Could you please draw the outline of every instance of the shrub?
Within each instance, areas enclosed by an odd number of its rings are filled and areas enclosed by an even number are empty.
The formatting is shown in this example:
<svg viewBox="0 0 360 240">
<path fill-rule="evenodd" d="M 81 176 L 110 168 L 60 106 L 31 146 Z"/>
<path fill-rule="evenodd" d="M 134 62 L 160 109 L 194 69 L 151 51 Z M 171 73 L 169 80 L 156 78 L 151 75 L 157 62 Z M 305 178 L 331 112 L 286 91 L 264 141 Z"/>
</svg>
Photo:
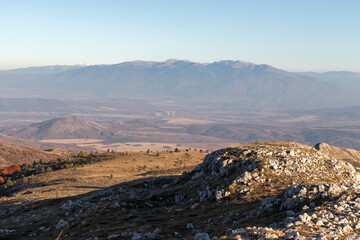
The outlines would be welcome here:
<svg viewBox="0 0 360 240">
<path fill-rule="evenodd" d="M 12 165 L 12 166 L 5 168 L 4 168 L 0 171 L 0 175 L 10 175 L 14 173 L 19 172 L 21 171 L 21 167 L 18 165 Z"/>
<path fill-rule="evenodd" d="M 180 152 L 178 148 L 175 148 L 174 152 L 175 151 L 176 152 Z"/>
<path fill-rule="evenodd" d="M 23 183 L 27 182 L 28 179 L 23 175 L 22 177 L 22 181 Z"/>
<path fill-rule="evenodd" d="M 6 186 L 9 187 L 13 187 L 13 181 L 12 183 L 10 176 L 6 181 Z"/>
<path fill-rule="evenodd" d="M 5 182 L 4 178 L 0 176 L 0 184 L 6 183 Z"/>
<path fill-rule="evenodd" d="M 78 155 L 78 157 L 84 157 L 88 156 L 88 153 L 83 151 L 84 150 L 81 150 Z"/>
</svg>

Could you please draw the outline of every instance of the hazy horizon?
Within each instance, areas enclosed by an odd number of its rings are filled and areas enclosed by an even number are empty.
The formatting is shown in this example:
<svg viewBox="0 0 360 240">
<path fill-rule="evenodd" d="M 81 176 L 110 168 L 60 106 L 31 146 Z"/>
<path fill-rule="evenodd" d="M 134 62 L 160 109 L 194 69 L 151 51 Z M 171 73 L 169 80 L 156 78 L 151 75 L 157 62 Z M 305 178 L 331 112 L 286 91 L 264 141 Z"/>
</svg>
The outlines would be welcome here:
<svg viewBox="0 0 360 240">
<path fill-rule="evenodd" d="M 302 72 L 312 72 L 316 73 L 337 72 L 349 72 L 360 73 L 360 69 L 359 71 L 355 71 L 340 69 L 332 69 L 321 71 L 309 70 L 303 69 L 305 70 L 291 70 L 285 69 L 266 63 L 256 63 L 248 61 L 246 61 L 238 59 L 221 59 L 213 61 L 203 61 L 205 62 L 198 61 L 194 61 L 186 59 L 182 59 L 170 58 L 172 59 L 156 60 L 144 60 L 140 59 L 124 61 L 120 62 L 108 63 L 103 63 L 93 64 L 88 62 L 84 63 L 60 63 L 44 65 L 30 65 L 22 66 L 11 68 L 1 68 L 0 66 L 0 71 L 11 71 L 11 70 L 41 67 L 65 66 L 85 66 L 83 67 L 91 66 L 112 65 L 120 64 L 124 63 L 139 62 L 143 61 L 146 62 L 165 62 L 171 60 L 187 61 L 192 62 L 203 64 L 207 64 L 224 61 L 232 61 L 236 62 L 236 61 L 258 65 L 268 65 L 272 67 L 290 72 L 295 72 L 293 73 Z"/>
<path fill-rule="evenodd" d="M 185 59 L 196 62 L 212 62 L 222 59 L 247 61 L 258 64 L 266 64 L 292 72 L 307 71 L 323 72 L 330 71 L 347 71 L 360 72 L 360 44 L 360 33 L 355 30 L 360 19 L 357 10 L 360 6 L 359 1 L 303 1 L 299 2 L 287 1 L 213 1 L 133 1 L 129 2 L 108 0 L 104 1 L 63 1 L 59 2 L 18 0 L 2 2 L 0 9 L 0 27 L 1 31 L 0 50 L 2 57 L 0 61 L 0 69 L 7 69 L 64 64 L 70 65 L 82 63 L 99 64 L 115 64 L 121 62 L 138 60 L 153 61 L 163 61 L 167 59 Z"/>
</svg>

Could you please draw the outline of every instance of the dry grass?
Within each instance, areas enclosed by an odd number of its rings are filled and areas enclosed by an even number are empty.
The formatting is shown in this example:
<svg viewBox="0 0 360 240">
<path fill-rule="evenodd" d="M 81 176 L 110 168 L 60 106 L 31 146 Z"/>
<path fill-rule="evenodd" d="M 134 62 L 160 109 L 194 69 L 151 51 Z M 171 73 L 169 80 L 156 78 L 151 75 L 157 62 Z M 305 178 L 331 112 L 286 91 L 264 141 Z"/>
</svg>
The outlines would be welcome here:
<svg viewBox="0 0 360 240">
<path fill-rule="evenodd" d="M 212 121 L 199 119 L 183 118 L 164 118 L 164 120 L 167 120 L 167 123 L 172 124 L 178 124 L 182 125 L 193 124 L 209 124 L 214 122 Z"/>
<path fill-rule="evenodd" d="M 306 115 L 297 117 L 293 118 L 283 119 L 276 120 L 277 122 L 286 123 L 303 122 L 312 122 L 320 119 L 319 118 L 318 116 L 310 115 Z"/>
<path fill-rule="evenodd" d="M 176 148 L 183 150 L 191 148 L 201 150 L 214 150 L 226 147 L 231 145 L 235 145 L 235 143 L 224 142 L 210 143 L 174 143 L 152 142 L 123 142 L 105 143 L 101 143 L 105 140 L 93 139 L 49 139 L 45 140 L 41 140 L 40 142 L 45 143 L 68 144 L 75 144 L 80 148 L 87 149 L 91 149 L 99 151 L 105 151 L 109 149 L 116 151 L 146 152 L 149 149 L 153 151 L 158 151 L 173 150 Z"/>
<path fill-rule="evenodd" d="M 105 140 L 93 139 L 43 139 L 45 140 L 40 140 L 40 142 L 53 143 L 70 144 L 87 144 L 101 142 Z"/>
<path fill-rule="evenodd" d="M 119 153 L 115 153 L 116 158 L 98 163 L 87 165 L 73 169 L 66 169 L 37 175 L 34 180 L 30 180 L 26 183 L 22 183 L 20 179 L 14 184 L 12 197 L 4 198 L 0 201 L 15 201 L 19 203 L 30 201 L 34 201 L 64 197 L 74 196 L 101 189 L 120 183 L 148 177 L 154 177 L 176 175 L 180 174 L 185 170 L 189 171 L 198 164 L 202 162 L 206 154 L 198 151 L 180 152 L 160 152 L 158 157 L 155 152 L 150 153 L 130 152 L 126 155 L 121 157 Z"/>
</svg>

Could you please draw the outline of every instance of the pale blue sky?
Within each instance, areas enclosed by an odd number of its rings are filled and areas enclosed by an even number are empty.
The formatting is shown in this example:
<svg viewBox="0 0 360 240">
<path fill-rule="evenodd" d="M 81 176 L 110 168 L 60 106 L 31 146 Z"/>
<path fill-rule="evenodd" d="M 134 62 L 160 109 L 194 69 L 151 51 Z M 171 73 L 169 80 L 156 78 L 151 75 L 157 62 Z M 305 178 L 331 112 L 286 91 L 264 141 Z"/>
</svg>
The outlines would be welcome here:
<svg viewBox="0 0 360 240">
<path fill-rule="evenodd" d="M 246 0 L 132 0 L 126 1 L 112 0 L 0 0 L 0 69 L 44 65 L 85 63 L 98 64 L 110 64 L 135 60 L 152 60 L 161 61 L 172 58 L 203 62 L 209 62 L 226 59 L 247 61 L 259 64 L 264 63 L 280 68 L 292 71 L 314 71 L 347 70 L 360 72 L 360 1 L 354 0 Z"/>
</svg>

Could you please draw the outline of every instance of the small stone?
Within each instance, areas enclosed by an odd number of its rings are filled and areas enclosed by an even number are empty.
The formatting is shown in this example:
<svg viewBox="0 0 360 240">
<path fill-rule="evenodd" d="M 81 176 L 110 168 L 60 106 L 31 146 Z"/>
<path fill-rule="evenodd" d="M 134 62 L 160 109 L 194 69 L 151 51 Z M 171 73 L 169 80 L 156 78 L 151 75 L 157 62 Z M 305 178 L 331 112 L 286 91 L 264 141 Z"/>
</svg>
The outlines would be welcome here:
<svg viewBox="0 0 360 240">
<path fill-rule="evenodd" d="M 69 225 L 68 224 L 68 223 L 62 219 L 56 224 L 55 228 L 56 226 L 56 229 L 58 229 L 62 228 Z"/>
<path fill-rule="evenodd" d="M 194 225 L 191 223 L 189 223 L 186 225 L 186 229 L 189 230 L 193 230 L 194 229 Z"/>
<path fill-rule="evenodd" d="M 113 235 L 109 235 L 107 239 L 115 239 L 121 236 L 120 234 L 111 234 Z"/>
<path fill-rule="evenodd" d="M 198 233 L 194 236 L 194 240 L 210 240 L 210 238 L 208 234 L 206 233 Z"/>
</svg>

